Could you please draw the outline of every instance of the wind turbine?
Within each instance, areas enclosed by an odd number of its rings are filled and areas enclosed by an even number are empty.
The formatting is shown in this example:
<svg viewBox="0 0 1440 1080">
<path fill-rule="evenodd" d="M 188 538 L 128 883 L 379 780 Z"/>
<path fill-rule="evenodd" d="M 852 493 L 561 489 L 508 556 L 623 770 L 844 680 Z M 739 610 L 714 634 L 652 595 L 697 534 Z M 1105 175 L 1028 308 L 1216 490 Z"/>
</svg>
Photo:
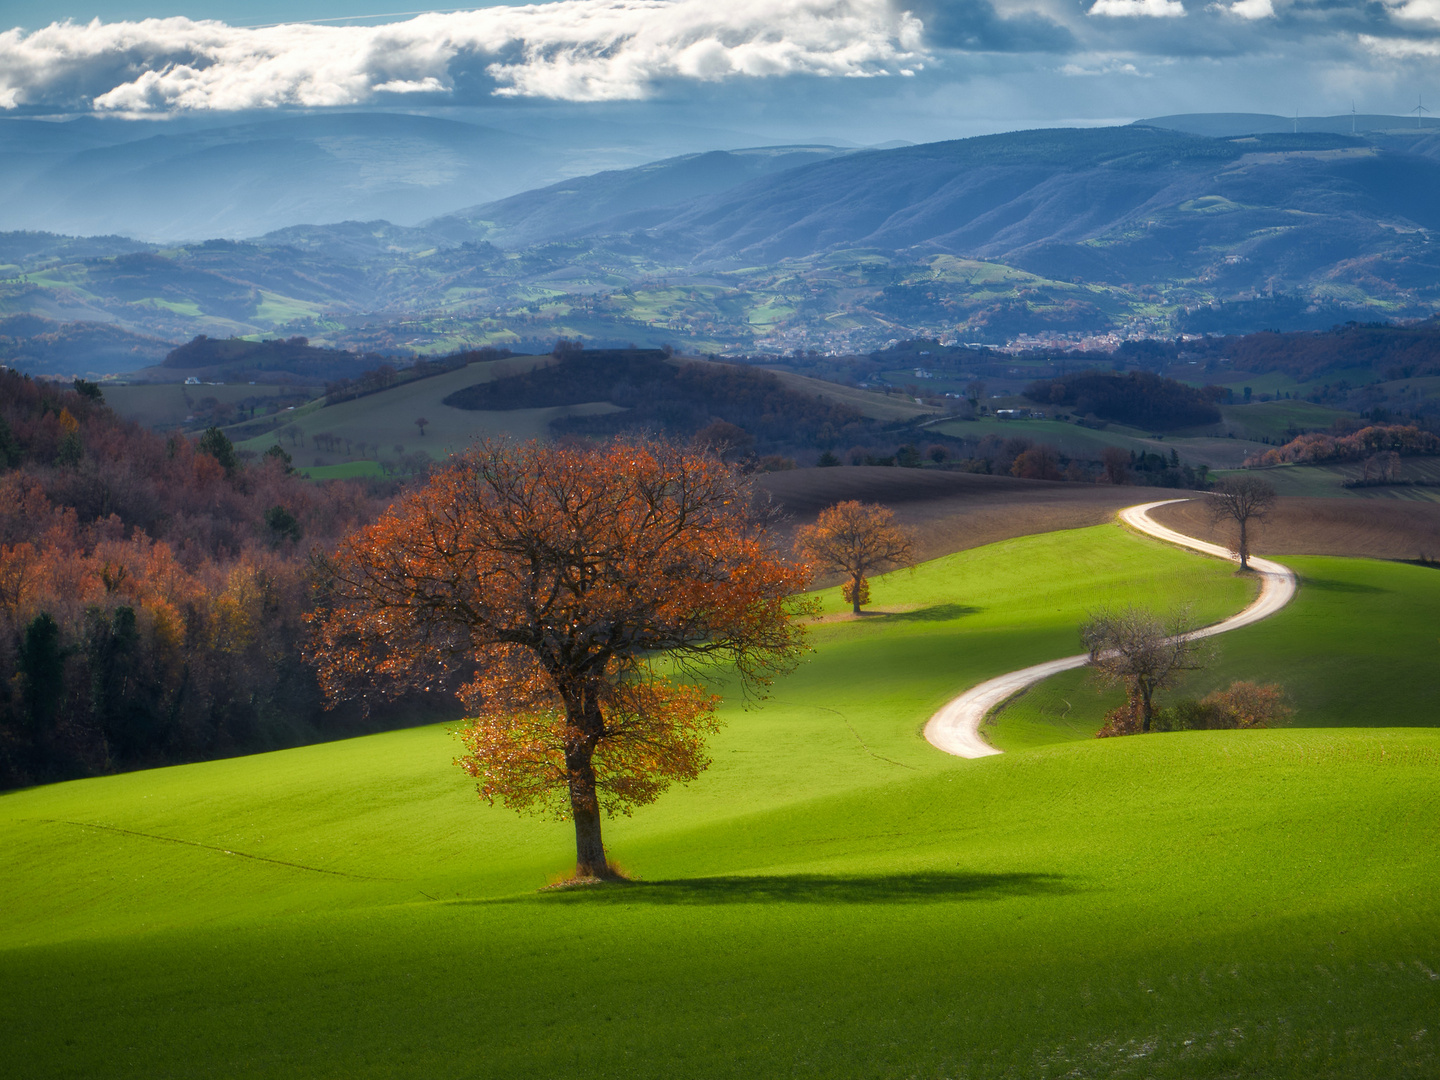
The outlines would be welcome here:
<svg viewBox="0 0 1440 1080">
<path fill-rule="evenodd" d="M 1356 110 L 1354 101 L 1352 98 L 1352 135 L 1356 134 Z"/>
<path fill-rule="evenodd" d="M 1298 133 L 1298 120 L 1299 110 L 1296 106 L 1295 114 L 1293 122 L 1293 133 Z"/>
<path fill-rule="evenodd" d="M 1417 116 L 1417 129 L 1422 127 L 1423 114 L 1431 111 L 1423 105 L 1423 95 L 1417 95 L 1417 106 L 1410 111 L 1415 112 Z"/>
</svg>

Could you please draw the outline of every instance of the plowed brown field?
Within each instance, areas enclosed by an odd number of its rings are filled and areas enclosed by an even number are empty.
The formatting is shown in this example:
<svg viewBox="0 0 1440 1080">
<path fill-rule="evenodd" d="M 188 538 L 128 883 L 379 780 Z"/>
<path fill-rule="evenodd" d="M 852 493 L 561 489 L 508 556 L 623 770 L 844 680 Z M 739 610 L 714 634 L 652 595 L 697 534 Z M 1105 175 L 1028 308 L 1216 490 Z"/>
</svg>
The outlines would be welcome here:
<svg viewBox="0 0 1440 1080">
<path fill-rule="evenodd" d="M 1440 503 L 1351 498 L 1286 497 L 1278 500 L 1267 521 L 1253 531 L 1251 544 L 1256 553 L 1277 556 L 1302 554 L 1352 556 L 1410 560 L 1440 558 Z M 1213 525 L 1201 499 L 1159 508 L 1151 513 L 1156 520 L 1177 531 L 1216 543 L 1234 545 L 1234 526 Z M 1153 498 L 1165 498 L 1165 493 L 1157 490 Z M 1138 495 L 1146 489 L 1129 489 Z"/>
<path fill-rule="evenodd" d="M 925 559 L 1024 535 L 1099 524 L 1112 519 L 1119 508 L 1143 502 L 1194 494 L 1170 489 L 1036 481 L 935 470 L 843 466 L 794 470 L 760 476 L 757 485 L 785 510 L 788 528 L 812 521 L 822 508 L 847 498 L 891 506 L 899 521 L 914 528 L 919 536 L 919 558 Z M 1310 554 L 1403 559 L 1440 558 L 1440 503 L 1354 498 L 1283 497 L 1254 535 L 1254 551 L 1265 555 Z M 1152 515 L 1165 526 L 1214 543 L 1234 544 L 1233 527 L 1213 526 L 1200 497 L 1161 508 Z"/>
<path fill-rule="evenodd" d="M 800 469 L 762 475 L 757 483 L 786 511 L 789 526 L 812 522 L 820 510 L 836 502 L 850 499 L 881 503 L 894 509 L 897 520 L 916 529 L 919 541 L 918 555 L 921 560 L 1024 535 L 1094 525 L 1112 519 L 1119 508 L 1166 494 L 1158 489 L 1041 481 L 935 470 L 913 470 L 888 467 L 844 466 L 827 468 Z"/>
</svg>

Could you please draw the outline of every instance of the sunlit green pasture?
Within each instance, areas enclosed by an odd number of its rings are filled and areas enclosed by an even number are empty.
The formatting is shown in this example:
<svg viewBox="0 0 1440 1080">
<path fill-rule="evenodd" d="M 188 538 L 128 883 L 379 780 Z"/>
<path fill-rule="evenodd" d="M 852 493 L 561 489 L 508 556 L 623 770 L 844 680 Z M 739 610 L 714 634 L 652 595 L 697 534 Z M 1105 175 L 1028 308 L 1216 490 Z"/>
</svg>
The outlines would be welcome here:
<svg viewBox="0 0 1440 1080">
<path fill-rule="evenodd" d="M 1106 526 L 976 548 L 875 582 L 873 614 L 853 621 L 829 591 L 811 661 L 758 709 L 729 703 L 708 774 L 607 829 L 612 855 L 640 881 L 598 891 L 536 892 L 568 865 L 569 827 L 481 806 L 450 759 L 457 748 L 441 725 L 259 756 L 63 784 L 1 796 L 0 1037 L 24 1076 L 524 1077 L 970 1077 L 1433 1076 L 1440 960 L 1433 851 L 1440 741 L 1432 731 L 1270 731 L 1078 742 L 969 762 L 944 756 L 919 740 L 918 727 L 947 696 L 982 677 L 1072 650 L 1082 614 L 1102 602 L 1196 598 L 1207 620 L 1244 606 L 1252 588 L 1228 567 Z"/>
<path fill-rule="evenodd" d="M 1431 727 L 1440 722 L 1440 577 L 1434 569 L 1386 561 L 1313 557 L 1286 557 L 1301 583 L 1293 602 L 1269 620 L 1213 638 L 1214 661 L 1159 697 L 1161 703 L 1183 696 L 1198 697 L 1238 680 L 1282 684 L 1295 711 L 1292 725 L 1310 727 Z M 1064 673 L 1034 687 L 1001 711 L 986 734 L 997 747 L 1015 749 L 1092 736 L 1102 723 L 1105 710 L 1120 703 L 1119 691 L 1102 692 L 1084 670 Z"/>
</svg>

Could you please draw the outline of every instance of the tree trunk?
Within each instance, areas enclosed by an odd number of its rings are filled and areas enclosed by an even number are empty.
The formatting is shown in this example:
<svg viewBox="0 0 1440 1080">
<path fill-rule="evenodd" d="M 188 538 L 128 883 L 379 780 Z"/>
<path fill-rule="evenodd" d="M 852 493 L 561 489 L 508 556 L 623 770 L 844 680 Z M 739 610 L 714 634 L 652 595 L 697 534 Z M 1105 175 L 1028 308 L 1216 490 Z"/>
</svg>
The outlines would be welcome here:
<svg viewBox="0 0 1440 1080">
<path fill-rule="evenodd" d="M 1153 711 L 1152 699 L 1153 689 L 1142 683 L 1140 687 L 1142 702 L 1142 733 L 1149 733 L 1152 727 Z"/>
<path fill-rule="evenodd" d="M 576 838 L 576 873 L 578 877 L 606 878 L 612 876 L 606 858 L 603 844 L 600 813 L 596 796 L 593 770 L 587 757 L 579 769 L 572 768 L 572 778 L 570 782 L 570 798 Z"/>
<path fill-rule="evenodd" d="M 588 735 L 566 747 L 566 765 L 569 776 L 569 792 L 576 837 L 576 873 L 578 877 L 610 878 L 615 876 L 608 866 L 602 839 L 601 821 L 592 757 L 604 721 L 592 694 L 582 694 L 577 707 L 569 709 L 572 726 Z"/>
<path fill-rule="evenodd" d="M 609 878 L 612 874 L 607 862 L 602 839 L 600 816 L 598 810 L 577 807 L 572 804 L 575 826 L 577 852 L 576 875 L 580 877 Z"/>
<path fill-rule="evenodd" d="M 856 574 L 852 579 L 852 593 L 853 613 L 858 616 L 862 614 L 861 605 L 861 590 L 863 579 L 862 575 Z"/>
<path fill-rule="evenodd" d="M 1247 520 L 1243 516 L 1239 518 L 1239 544 L 1240 570 L 1248 570 L 1248 553 Z"/>
</svg>

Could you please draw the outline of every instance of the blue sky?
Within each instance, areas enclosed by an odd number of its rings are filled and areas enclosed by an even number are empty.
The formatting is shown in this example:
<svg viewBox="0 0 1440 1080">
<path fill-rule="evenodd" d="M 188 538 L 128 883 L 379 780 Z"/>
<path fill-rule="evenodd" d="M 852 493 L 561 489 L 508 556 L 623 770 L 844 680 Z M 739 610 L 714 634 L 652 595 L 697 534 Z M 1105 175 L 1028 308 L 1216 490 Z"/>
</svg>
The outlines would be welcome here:
<svg viewBox="0 0 1440 1080">
<path fill-rule="evenodd" d="M 1404 112 L 1424 92 L 1440 107 L 1440 0 L 916 0 L 562 0 L 525 6 L 497 5 L 412 17 L 404 0 L 0 0 L 0 54 L 0 115 L 99 113 L 145 116 L 292 108 L 516 109 L 547 103 L 580 113 L 653 115 L 798 138 L 808 132 L 866 142 L 947 137 L 1022 126 L 1104 122 L 1177 112 L 1230 111 L 1303 113 Z"/>
</svg>

